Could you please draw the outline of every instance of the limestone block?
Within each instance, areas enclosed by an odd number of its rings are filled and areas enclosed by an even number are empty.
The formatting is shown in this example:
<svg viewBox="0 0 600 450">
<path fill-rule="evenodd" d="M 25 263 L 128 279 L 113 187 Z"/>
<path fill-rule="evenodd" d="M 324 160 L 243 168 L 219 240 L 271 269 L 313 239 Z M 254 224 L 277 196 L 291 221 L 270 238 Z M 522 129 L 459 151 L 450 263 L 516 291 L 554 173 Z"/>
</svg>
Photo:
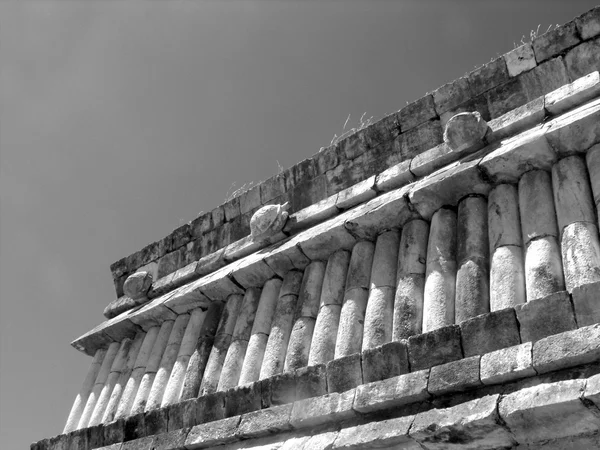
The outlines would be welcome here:
<svg viewBox="0 0 600 450">
<path fill-rule="evenodd" d="M 549 144 L 545 135 L 546 129 L 544 125 L 538 125 L 518 135 L 496 144 L 497 148 L 482 158 L 480 165 L 487 175 L 497 182 L 504 183 L 516 183 L 522 174 L 533 169 L 549 170 L 557 158 L 557 153 Z"/>
<path fill-rule="evenodd" d="M 261 287 L 266 281 L 275 276 L 275 272 L 270 267 L 264 260 L 263 255 L 259 253 L 254 253 L 245 258 L 234 262 L 229 266 L 231 269 L 231 275 L 237 283 L 246 289 L 253 287 Z"/>
<path fill-rule="evenodd" d="M 496 118 L 514 109 L 527 103 L 528 99 L 525 87 L 520 78 L 513 78 L 506 82 L 487 91 L 483 95 L 487 100 L 487 104 L 489 111 L 489 118 Z"/>
<path fill-rule="evenodd" d="M 566 84 L 570 83 L 571 79 L 567 73 L 563 58 L 560 56 L 549 60 L 535 67 L 531 70 L 522 74 L 519 78 L 527 93 L 528 100 L 530 101 L 535 99 Z"/>
<path fill-rule="evenodd" d="M 256 333 L 251 335 L 246 351 L 243 364 L 240 375 L 239 384 L 242 385 L 259 380 L 260 371 L 264 356 L 264 354 L 269 335 L 262 333 Z"/>
<path fill-rule="evenodd" d="M 355 353 L 346 356 L 334 359 L 326 364 L 327 380 L 328 393 L 343 392 L 362 384 L 363 380 L 362 376 L 361 359 L 361 353 Z"/>
<path fill-rule="evenodd" d="M 293 372 L 285 372 L 259 381 L 261 392 L 261 396 L 262 408 L 266 408 L 277 405 L 287 404 L 296 401 L 296 380 Z"/>
<path fill-rule="evenodd" d="M 412 187 L 407 185 L 399 189 L 384 193 L 364 204 L 358 206 L 340 216 L 340 220 L 344 220 L 344 225 L 347 231 L 358 239 L 375 240 L 378 235 L 384 230 L 394 229 L 402 227 L 405 223 L 419 217 L 418 213 L 411 208 L 407 199 L 407 195 Z"/>
<path fill-rule="evenodd" d="M 197 398 L 196 409 L 196 418 L 199 424 L 219 420 L 225 418 L 225 405 L 226 391 L 218 391 L 211 394 L 201 396 Z"/>
<path fill-rule="evenodd" d="M 150 391 L 146 405 L 145 411 L 149 411 L 161 406 L 163 396 L 169 381 L 172 369 L 178 356 L 180 347 L 190 318 L 189 314 L 184 314 L 177 317 L 174 324 L 168 341 Z"/>
<path fill-rule="evenodd" d="M 115 342 L 109 345 L 97 375 L 91 392 L 88 397 L 82 412 L 76 429 L 86 428 L 92 416 L 94 409 L 111 370 L 112 365 L 117 355 L 120 345 L 119 343 Z"/>
<path fill-rule="evenodd" d="M 146 421 L 145 413 L 141 413 L 136 415 L 129 417 L 125 419 L 124 432 L 124 440 L 128 441 L 135 440 L 146 437 L 147 436 Z"/>
<path fill-rule="evenodd" d="M 566 289 L 570 292 L 575 288 L 582 285 L 595 282 L 600 280 L 600 243 L 598 239 L 598 229 L 596 225 L 592 223 L 577 222 L 566 226 L 563 231 L 561 247 Z"/>
<path fill-rule="evenodd" d="M 334 358 L 341 311 L 341 305 L 331 304 L 321 306 L 316 322 L 309 354 L 308 365 L 321 364 L 326 363 Z"/>
<path fill-rule="evenodd" d="M 600 406 L 600 373 L 591 377 L 587 380 L 584 398 L 588 400 L 593 402 L 597 407 Z"/>
<path fill-rule="evenodd" d="M 289 235 L 299 232 L 333 217 L 340 212 L 336 205 L 338 194 L 335 194 L 310 205 L 292 214 L 289 218 L 284 227 L 283 232 Z"/>
<path fill-rule="evenodd" d="M 547 337 L 534 343 L 533 348 L 533 366 L 538 373 L 544 373 L 593 362 L 600 360 L 600 324 L 595 324 L 589 326 Z"/>
<path fill-rule="evenodd" d="M 183 428 L 190 428 L 198 424 L 196 420 L 196 409 L 197 407 L 195 398 L 181 401 L 181 402 L 173 404 L 168 407 L 168 430 L 171 431 L 177 430 Z"/>
<path fill-rule="evenodd" d="M 558 115 L 563 113 L 596 97 L 600 91 L 600 77 L 597 71 L 596 71 L 574 81 L 573 83 L 566 85 L 545 95 L 545 107 L 548 112 L 553 115 Z"/>
<path fill-rule="evenodd" d="M 433 215 L 429 237 L 427 256 L 427 267 L 424 291 L 423 316 L 423 331 L 427 332 L 454 323 L 454 308 L 456 277 L 456 212 L 444 208 L 439 210 Z"/>
<path fill-rule="evenodd" d="M 578 44 L 580 40 L 578 36 L 575 22 L 571 21 L 564 25 L 547 32 L 539 36 L 533 40 L 533 46 L 537 62 L 539 63 L 556 55 L 561 53 L 565 50 Z"/>
<path fill-rule="evenodd" d="M 411 164 L 411 160 L 405 160 L 383 171 L 376 176 L 375 186 L 378 191 L 387 192 L 401 187 L 415 180 L 415 178 L 410 169 Z"/>
<path fill-rule="evenodd" d="M 232 442 L 236 440 L 235 433 L 242 417 L 238 416 L 198 425 L 191 429 L 185 441 L 185 448 L 189 450 L 208 447 L 212 445 Z"/>
<path fill-rule="evenodd" d="M 427 251 L 427 242 L 429 234 L 429 224 L 423 220 L 414 220 L 407 223 L 403 228 L 400 243 L 398 255 L 398 277 L 402 274 L 425 274 Z"/>
<path fill-rule="evenodd" d="M 260 383 L 253 383 L 242 386 L 238 386 L 227 390 L 225 397 L 225 411 L 226 417 L 240 416 L 249 412 L 256 411 L 261 409 L 261 387 Z"/>
<path fill-rule="evenodd" d="M 507 65 L 507 69 L 510 76 L 515 77 L 521 73 L 536 67 L 536 62 L 532 46 L 530 43 L 526 43 L 503 55 Z"/>
<path fill-rule="evenodd" d="M 519 181 L 519 203 L 523 243 L 527 244 L 534 238 L 549 236 L 558 237 L 558 229 L 554 205 L 552 186 L 549 174 L 541 170 L 534 170 L 524 174 Z"/>
<path fill-rule="evenodd" d="M 229 347 L 223 365 L 223 369 L 221 373 L 217 390 L 224 391 L 237 386 L 248 344 L 248 341 L 238 339 L 231 342 Z"/>
<path fill-rule="evenodd" d="M 259 379 L 267 378 L 282 372 L 289 339 L 293 323 L 293 319 L 297 304 L 297 295 L 284 295 L 286 283 L 285 279 L 276 308 L 267 344 L 265 350 L 264 357 Z"/>
<path fill-rule="evenodd" d="M 488 123 L 489 129 L 485 140 L 489 143 L 494 143 L 530 129 L 543 122 L 546 115 L 544 96 L 540 96 L 523 105 L 511 110 L 500 116 L 489 121 Z"/>
<path fill-rule="evenodd" d="M 487 91 L 494 87 L 502 84 L 509 80 L 509 75 L 506 62 L 503 57 L 499 57 L 481 66 L 470 72 L 468 78 L 471 91 L 474 96 Z"/>
<path fill-rule="evenodd" d="M 284 278 L 279 293 L 280 297 L 288 295 L 298 295 L 300 290 L 303 276 L 303 272 L 294 270 L 289 272 Z"/>
<path fill-rule="evenodd" d="M 370 280 L 371 270 L 375 247 L 374 243 L 367 241 L 360 241 L 353 247 L 346 282 L 346 291 L 357 288 L 363 288 L 368 289 L 370 286 Z"/>
<path fill-rule="evenodd" d="M 161 327 L 152 327 L 145 335 L 144 339 L 133 366 L 133 370 L 128 378 L 115 414 L 114 419 L 119 419 L 127 416 L 131 409 L 140 385 L 141 381 L 146 369 L 146 365 L 149 359 Z"/>
<path fill-rule="evenodd" d="M 393 341 L 374 348 L 362 351 L 362 366 L 363 382 L 368 383 L 385 379 L 403 374 L 409 372 L 408 364 L 407 341 Z"/>
<path fill-rule="evenodd" d="M 334 217 L 307 230 L 294 237 L 290 242 L 300 246 L 303 253 L 311 260 L 325 260 L 334 252 L 341 249 L 349 250 L 354 246 L 356 239 L 345 229 L 345 217 L 342 215 Z"/>
<path fill-rule="evenodd" d="M 125 295 L 114 300 L 104 309 L 103 314 L 106 318 L 110 319 L 119 315 L 122 313 L 135 307 L 136 305 L 135 301 Z"/>
<path fill-rule="evenodd" d="M 354 400 L 356 390 L 352 389 L 342 393 L 335 393 L 313 398 L 298 401 L 294 402 L 290 422 L 293 427 L 297 429 L 304 428 L 309 428 L 324 424 L 337 422 L 355 417 L 356 414 L 352 407 Z"/>
<path fill-rule="evenodd" d="M 407 131 L 412 128 L 437 116 L 433 96 L 429 94 L 403 107 L 399 112 L 399 125 L 402 132 Z"/>
<path fill-rule="evenodd" d="M 432 367 L 429 378 L 428 391 L 433 395 L 440 395 L 451 392 L 458 392 L 474 388 L 481 385 L 479 373 L 480 363 L 480 356 L 478 355 Z"/>
<path fill-rule="evenodd" d="M 558 152 L 559 156 L 568 156 L 576 153 L 580 153 L 584 152 L 593 145 L 600 142 L 600 124 L 598 120 L 600 116 L 600 99 L 595 99 L 564 114 L 553 119 L 545 125 L 546 133 L 546 138 L 552 147 Z M 598 47 L 594 50 L 598 53 Z"/>
<path fill-rule="evenodd" d="M 165 433 L 163 433 L 153 436 L 152 446 L 151 449 L 161 449 L 180 448 L 184 448 L 185 440 L 190 429 L 182 429 L 180 430 L 176 430 Z"/>
<path fill-rule="evenodd" d="M 462 77 L 448 83 L 434 91 L 433 95 L 436 111 L 438 115 L 463 103 L 471 97 L 471 92 L 469 88 L 468 80 L 466 77 Z"/>
<path fill-rule="evenodd" d="M 519 329 L 514 309 L 509 308 L 477 316 L 465 321 L 460 324 L 461 332 L 462 346 L 465 357 L 476 355 L 481 355 L 499 349 L 516 345 L 520 343 Z"/>
<path fill-rule="evenodd" d="M 478 166 L 478 159 L 468 161 L 458 162 L 436 172 L 430 176 L 411 185 L 410 186 L 409 201 L 424 219 L 430 219 L 437 210 L 446 205 L 456 205 L 460 199 L 469 194 L 476 194 L 487 195 L 491 187 L 488 179 L 484 177 Z"/>
<path fill-rule="evenodd" d="M 95 354 L 84 381 L 70 411 L 63 433 L 65 434 L 75 430 L 78 424 L 80 418 L 89 396 L 94 386 L 98 374 L 102 365 L 103 360 L 107 352 L 107 349 L 98 349 Z"/>
<path fill-rule="evenodd" d="M 580 434 L 592 433 L 598 430 L 600 422 L 595 414 L 582 403 L 581 396 L 585 386 L 585 380 L 577 379 L 541 384 L 514 392 L 503 397 L 499 404 L 498 410 L 507 427 L 521 444 L 542 441 Z"/>
<path fill-rule="evenodd" d="M 536 299 L 515 307 L 515 311 L 519 322 L 521 339 L 522 342 L 535 342 L 545 337 L 571 330 L 576 329 L 576 324 L 574 318 L 573 310 L 568 293 L 565 291 L 560 291 L 542 298 Z"/>
<path fill-rule="evenodd" d="M 376 287 L 395 287 L 396 271 L 400 238 L 400 232 L 393 230 L 384 232 L 377 237 L 370 278 L 370 284 L 371 288 Z"/>
<path fill-rule="evenodd" d="M 365 315 L 362 349 L 366 350 L 392 341 L 393 327 L 393 317 L 395 293 L 396 290 L 394 286 L 384 286 L 382 287 L 372 287 L 369 293 Z"/>
<path fill-rule="evenodd" d="M 552 175 L 553 189 L 559 228 L 560 233 L 566 226 L 575 222 L 581 222 L 596 223 L 596 217 L 589 180 L 584 160 L 579 156 L 571 156 L 561 160 L 553 166 Z"/>
<path fill-rule="evenodd" d="M 576 79 L 581 77 L 598 69 L 600 60 L 598 54 L 598 50 L 600 47 L 600 41 L 597 37 L 593 40 L 589 40 L 570 50 L 565 57 L 565 63 L 569 74 L 572 79 Z"/>
<path fill-rule="evenodd" d="M 413 157 L 410 161 L 410 172 L 416 177 L 424 177 L 444 167 L 460 158 L 461 154 L 452 151 L 445 142 L 440 144 Z"/>
<path fill-rule="evenodd" d="M 504 348 L 482 355 L 480 365 L 480 377 L 483 384 L 488 385 L 506 383 L 515 380 L 536 375 L 536 371 L 533 369 L 532 356 L 532 351 L 533 345 L 530 341 L 526 343 Z"/>
<path fill-rule="evenodd" d="M 494 311 L 517 305 L 525 302 L 525 277 L 523 261 L 523 251 L 521 247 L 513 246 L 504 246 L 493 251 L 490 273 L 490 310 Z"/>
<path fill-rule="evenodd" d="M 479 112 L 476 111 L 460 113 L 452 117 L 446 124 L 443 137 L 446 144 L 455 152 L 474 151 L 485 146 L 484 138 L 488 128 L 487 123 L 482 118 Z"/>
<path fill-rule="evenodd" d="M 340 306 L 343 302 L 346 281 L 350 259 L 350 252 L 341 250 L 334 253 L 329 257 L 326 268 L 320 298 L 320 306 L 331 304 Z"/>
<path fill-rule="evenodd" d="M 273 407 L 259 411 L 246 413 L 242 417 L 236 433 L 239 437 L 244 439 L 265 436 L 272 434 L 290 430 L 291 426 L 289 422 L 292 410 L 292 404 Z"/>
<path fill-rule="evenodd" d="M 362 347 L 365 314 L 369 291 L 366 288 L 358 287 L 346 291 L 340 314 L 335 350 L 335 358 L 346 356 L 360 351 Z"/>
<path fill-rule="evenodd" d="M 496 394 L 487 396 L 466 402 L 444 409 L 434 409 L 417 414 L 408 435 L 428 449 L 485 449 L 510 448 L 516 443 L 510 433 L 504 428 L 498 415 L 497 404 L 501 395 Z"/>
<path fill-rule="evenodd" d="M 564 278 L 561 257 L 556 238 L 551 236 L 536 239 L 529 244 L 525 252 L 525 280 L 527 296 L 528 301 L 537 299 L 565 289 Z"/>
<path fill-rule="evenodd" d="M 409 159 L 425 150 L 440 144 L 443 140 L 442 136 L 443 132 L 440 121 L 435 118 L 402 133 L 394 142 L 394 146 L 398 152 L 398 149 L 403 160 Z"/>
<path fill-rule="evenodd" d="M 488 229 L 490 249 L 490 255 L 497 248 L 509 245 L 518 246 L 522 246 L 521 228 L 518 204 L 518 196 L 516 187 L 509 184 L 500 184 L 490 191 L 488 202 Z"/>
<path fill-rule="evenodd" d="M 594 282 L 596 283 L 585 284 L 574 288 L 572 292 L 572 299 L 577 323 L 579 327 L 600 323 L 600 282 Z"/>
<path fill-rule="evenodd" d="M 295 321 L 291 331 L 287 352 L 284 364 L 284 371 L 287 372 L 306 366 L 308 361 L 312 338 L 315 326 L 316 319 L 312 317 L 301 316 Z"/>
<path fill-rule="evenodd" d="M 301 400 L 327 394 L 327 385 L 326 368 L 325 364 L 319 364 L 317 365 L 303 367 L 295 371 L 296 399 Z"/>
<path fill-rule="evenodd" d="M 374 190 L 376 175 L 374 175 L 349 187 L 339 192 L 336 201 L 336 208 L 343 210 L 349 209 L 357 205 L 365 202 L 373 198 L 377 195 L 376 191 Z"/>
<path fill-rule="evenodd" d="M 407 435 L 415 417 L 413 416 L 402 417 L 379 421 L 375 421 L 355 426 L 347 427 L 342 429 L 332 448 L 337 449 L 385 448 L 400 448 L 408 450 L 419 450 L 423 448 Z"/>
<path fill-rule="evenodd" d="M 417 370 L 426 369 L 436 365 L 442 364 L 459 359 L 463 357 L 461 346 L 460 326 L 456 325 L 444 326 L 433 331 L 410 337 L 408 340 L 408 354 L 411 371 Z"/>
<path fill-rule="evenodd" d="M 588 172 L 590 178 L 592 191 L 594 196 L 594 201 L 596 205 L 600 202 L 600 143 L 592 147 L 587 151 L 586 156 L 586 160 Z"/>
<path fill-rule="evenodd" d="M 575 21 L 582 40 L 586 40 L 599 34 L 600 34 L 600 7 L 595 7 L 576 18 Z"/>
<path fill-rule="evenodd" d="M 421 333 L 423 320 L 423 310 L 425 279 L 425 274 L 407 274 L 405 275 L 399 275 L 395 296 L 393 318 L 393 325 L 392 340 L 397 341 L 401 339 L 407 339 L 411 336 Z"/>
<path fill-rule="evenodd" d="M 386 410 L 425 400 L 430 397 L 427 388 L 429 376 L 429 369 L 425 370 L 416 371 L 380 381 L 373 382 L 361 385 L 356 390 L 356 397 L 354 403 L 354 409 L 361 413 L 366 413 Z"/>
<path fill-rule="evenodd" d="M 203 378 L 199 390 L 199 394 L 200 396 L 209 394 L 215 392 L 217 389 L 223 366 L 231 341 L 231 335 L 225 334 L 218 334 L 215 338 L 205 369 Z"/>
<path fill-rule="evenodd" d="M 261 292 L 259 301 L 252 327 L 251 334 L 261 333 L 268 334 L 270 330 L 275 307 L 282 284 L 282 280 L 274 278 L 265 283 Z"/>
</svg>

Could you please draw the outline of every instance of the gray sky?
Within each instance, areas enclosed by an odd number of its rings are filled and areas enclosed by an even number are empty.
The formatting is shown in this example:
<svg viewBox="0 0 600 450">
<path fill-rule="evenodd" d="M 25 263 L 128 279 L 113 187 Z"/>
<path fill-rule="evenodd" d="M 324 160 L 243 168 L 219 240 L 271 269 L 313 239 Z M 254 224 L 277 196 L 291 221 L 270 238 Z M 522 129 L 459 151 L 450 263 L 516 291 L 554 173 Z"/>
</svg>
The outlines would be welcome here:
<svg viewBox="0 0 600 450">
<path fill-rule="evenodd" d="M 115 296 L 108 266 L 223 202 L 228 192 L 247 182 L 263 180 L 311 155 L 329 143 L 351 113 L 350 125 L 355 125 L 363 113 L 380 117 L 509 50 L 533 29 L 567 21 L 593 7 L 596 1 L 331 1 L 120 2 L 116 1 L 4 1 L 0 3 L 0 357 L 0 443 L 6 450 L 25 448 L 33 441 L 59 434 L 91 360 L 69 346 L 69 342 L 101 322 L 103 309 Z"/>
</svg>

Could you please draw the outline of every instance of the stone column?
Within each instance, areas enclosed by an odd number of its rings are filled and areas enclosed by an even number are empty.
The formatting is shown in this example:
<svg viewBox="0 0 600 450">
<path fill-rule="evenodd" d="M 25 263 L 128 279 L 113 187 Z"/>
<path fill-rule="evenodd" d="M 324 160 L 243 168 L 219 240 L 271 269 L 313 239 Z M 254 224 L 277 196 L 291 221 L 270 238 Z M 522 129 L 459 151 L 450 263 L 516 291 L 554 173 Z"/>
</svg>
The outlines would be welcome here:
<svg viewBox="0 0 600 450">
<path fill-rule="evenodd" d="M 114 342 L 109 345 L 106 353 L 90 394 L 88 398 L 78 423 L 77 429 L 85 428 L 87 427 L 99 397 L 109 375 L 111 368 L 120 346 L 119 342 Z"/>
<path fill-rule="evenodd" d="M 139 332 L 133 341 L 131 347 L 127 356 L 127 360 L 124 368 L 112 391 L 109 401 L 102 418 L 101 423 L 105 424 L 113 421 L 122 395 L 127 382 L 131 375 L 132 371 L 146 334 L 143 332 Z"/>
<path fill-rule="evenodd" d="M 275 311 L 270 332 L 265 350 L 263 361 L 261 368 L 259 379 L 264 379 L 282 373 L 283 369 L 284 361 L 290 335 L 303 273 L 299 271 L 292 270 L 285 275 L 279 294 L 279 297 Z"/>
<path fill-rule="evenodd" d="M 195 348 L 190 358 L 184 380 L 181 396 L 182 401 L 187 399 L 194 398 L 198 396 L 200 386 L 208 360 L 210 353 L 214 343 L 214 338 L 224 306 L 224 302 L 212 302 L 208 308 Z"/>
<path fill-rule="evenodd" d="M 523 259 L 523 248 L 518 196 L 516 187 L 508 184 L 500 184 L 490 192 L 488 200 L 488 232 L 491 258 L 490 279 L 490 310 L 495 311 L 521 304 L 526 301 L 525 290 L 525 277 Z"/>
<path fill-rule="evenodd" d="M 243 363 L 255 318 L 261 294 L 261 289 L 257 288 L 248 288 L 245 293 L 241 308 L 233 331 L 232 340 L 225 358 L 222 371 L 217 389 L 219 391 L 223 391 L 237 386 L 240 376 Z"/>
<path fill-rule="evenodd" d="M 487 200 L 480 196 L 467 197 L 460 201 L 458 208 L 457 229 L 457 253 L 458 269 L 456 277 L 455 323 L 460 323 L 468 319 L 490 311 L 489 298 L 489 246 L 487 224 L 488 220 L 487 213 Z"/>
<path fill-rule="evenodd" d="M 369 291 L 371 271 L 375 246 L 371 241 L 360 241 L 353 246 L 349 268 L 346 280 L 345 293 L 340 316 L 339 325 L 335 349 L 335 359 L 361 351 L 365 314 Z"/>
<path fill-rule="evenodd" d="M 566 289 L 570 292 L 576 287 L 586 284 L 600 281 L 600 243 L 598 237 L 597 219 L 590 185 L 585 163 L 581 156 L 572 156 L 563 159 L 554 165 L 552 171 L 553 189 L 559 228 L 561 247 Z"/>
<path fill-rule="evenodd" d="M 190 316 L 189 314 L 181 314 L 176 318 L 158 369 L 150 390 L 146 404 L 145 411 L 149 411 L 161 407 L 162 400 L 169 378 L 180 348 Z"/>
<path fill-rule="evenodd" d="M 280 291 L 282 284 L 282 280 L 278 278 L 274 278 L 267 281 L 264 285 L 261 294 L 258 306 L 242 368 L 239 381 L 239 385 L 251 383 L 259 379 L 261 368 L 275 310 Z"/>
<path fill-rule="evenodd" d="M 527 301 L 534 300 L 565 289 L 562 265 L 558 244 L 558 230 L 554 205 L 552 188 L 549 174 L 542 170 L 534 170 L 524 174 L 519 181 L 519 205 L 523 240 L 525 247 L 525 278 Z"/>
<path fill-rule="evenodd" d="M 182 388 L 185 376 L 190 358 L 195 349 L 207 311 L 206 309 L 197 308 L 190 312 L 190 318 L 188 323 L 172 370 L 162 399 L 161 408 L 179 401 Z"/>
<path fill-rule="evenodd" d="M 215 392 L 217 388 L 227 351 L 231 342 L 236 320 L 243 300 L 243 295 L 237 294 L 233 294 L 228 297 L 222 313 L 215 337 L 214 342 L 204 373 L 199 392 L 199 396 L 210 394 Z"/>
<path fill-rule="evenodd" d="M 114 419 L 119 419 L 128 416 L 130 412 L 143 376 L 145 372 L 148 361 L 161 328 L 157 326 L 149 329 L 144 338 L 143 342 L 136 359 L 130 376 L 126 382 L 126 385 L 118 405 Z"/>
<path fill-rule="evenodd" d="M 316 319 L 319 309 L 320 298 L 325 270 L 326 264 L 321 261 L 314 261 L 305 268 L 296 312 L 296 316 L 291 333 L 284 366 L 284 371 L 289 372 L 299 368 L 307 366 L 311 342 L 314 330 Z"/>
<path fill-rule="evenodd" d="M 424 293 L 423 332 L 428 332 L 454 323 L 455 311 L 456 263 L 456 214 L 453 210 L 442 208 L 435 212 L 432 218 L 428 244 L 426 274 Z"/>
<path fill-rule="evenodd" d="M 393 318 L 393 331 L 392 340 L 397 341 L 422 333 L 424 291 L 428 240 L 429 234 L 429 224 L 423 220 L 414 220 L 405 224 L 401 235 L 398 256 L 397 286 L 395 296 Z"/>
<path fill-rule="evenodd" d="M 329 257 L 325 271 L 323 283 L 320 298 L 320 306 L 315 325 L 308 361 L 308 365 L 324 364 L 333 359 L 335 354 L 335 348 L 342 302 L 343 302 L 346 280 L 350 258 L 350 252 L 343 250 L 339 250 Z"/>
<path fill-rule="evenodd" d="M 113 389 L 122 373 L 126 363 L 128 354 L 131 348 L 133 341 L 129 338 L 125 338 L 120 344 L 119 349 L 111 367 L 110 372 L 98 398 L 94 409 L 87 426 L 90 427 L 100 424 L 109 401 Z"/>
<path fill-rule="evenodd" d="M 590 177 L 591 185 L 593 193 L 594 203 L 596 207 L 596 214 L 598 211 L 598 207 L 600 203 L 600 144 L 596 144 L 590 148 L 587 152 L 586 157 L 586 161 L 588 172 Z M 598 225 L 600 226 L 600 215 Z"/>
<path fill-rule="evenodd" d="M 392 338 L 394 304 L 400 235 L 398 231 L 388 231 L 379 235 L 376 242 L 370 278 L 370 287 L 365 316 L 363 341 L 362 346 L 362 351 L 390 342 Z"/>
<path fill-rule="evenodd" d="M 84 381 L 70 411 L 63 433 L 65 434 L 75 430 L 79 422 L 83 410 L 94 385 L 102 364 L 102 362 L 107 352 L 106 349 L 98 349 L 95 354 Z"/>
<path fill-rule="evenodd" d="M 174 325 L 174 320 L 169 320 L 162 323 L 146 365 L 145 371 L 140 382 L 136 395 L 131 407 L 130 415 L 135 415 L 144 412 L 147 400 L 149 395 L 164 352 Z"/>
</svg>

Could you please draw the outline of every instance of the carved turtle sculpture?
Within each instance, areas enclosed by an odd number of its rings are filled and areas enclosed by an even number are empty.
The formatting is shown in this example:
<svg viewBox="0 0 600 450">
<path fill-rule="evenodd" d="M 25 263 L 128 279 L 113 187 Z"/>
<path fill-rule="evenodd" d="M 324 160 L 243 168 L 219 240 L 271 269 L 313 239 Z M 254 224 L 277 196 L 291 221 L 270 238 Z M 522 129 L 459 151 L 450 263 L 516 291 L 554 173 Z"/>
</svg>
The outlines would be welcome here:
<svg viewBox="0 0 600 450">
<path fill-rule="evenodd" d="M 123 288 L 125 295 L 132 299 L 137 304 L 148 302 L 147 293 L 152 285 L 153 279 L 152 274 L 145 271 L 141 271 L 133 274 L 126 279 Z"/>
<path fill-rule="evenodd" d="M 254 241 L 258 241 L 266 239 L 282 230 L 289 215 L 287 211 L 290 206 L 288 201 L 284 205 L 266 205 L 255 212 L 251 219 L 250 224 L 251 235 Z"/>
</svg>

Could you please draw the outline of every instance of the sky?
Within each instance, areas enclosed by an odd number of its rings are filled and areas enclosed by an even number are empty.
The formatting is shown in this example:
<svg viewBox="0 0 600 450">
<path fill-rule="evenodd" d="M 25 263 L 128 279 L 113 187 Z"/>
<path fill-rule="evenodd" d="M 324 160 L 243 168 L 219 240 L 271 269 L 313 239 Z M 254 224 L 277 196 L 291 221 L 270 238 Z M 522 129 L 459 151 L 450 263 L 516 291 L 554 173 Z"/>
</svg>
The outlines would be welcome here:
<svg viewBox="0 0 600 450">
<path fill-rule="evenodd" d="M 362 113 L 379 118 L 510 50 L 533 30 L 563 23 L 592 8 L 598 0 L 490 1 L 461 0 L 369 1 L 136 1 L 2 0 L 0 6 L 0 445 L 6 450 L 25 448 L 32 442 L 60 433 L 92 359 L 69 346 L 70 342 L 103 321 L 102 310 L 115 296 L 109 264 L 169 234 L 172 230 L 223 203 L 228 193 L 247 183 L 261 181 L 310 156 L 341 132 L 349 114 L 349 127 L 357 125 Z"/>
</svg>

